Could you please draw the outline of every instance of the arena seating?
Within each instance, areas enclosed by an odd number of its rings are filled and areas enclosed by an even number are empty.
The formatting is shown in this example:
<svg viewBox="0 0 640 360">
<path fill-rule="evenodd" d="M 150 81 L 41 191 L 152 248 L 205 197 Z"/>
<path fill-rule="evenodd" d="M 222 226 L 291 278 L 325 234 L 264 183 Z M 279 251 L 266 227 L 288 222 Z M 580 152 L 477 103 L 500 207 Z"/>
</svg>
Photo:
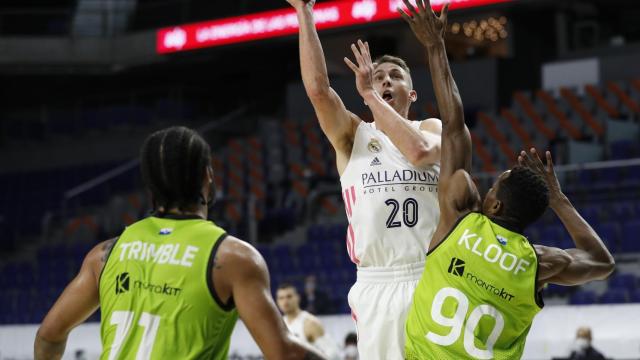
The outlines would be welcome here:
<svg viewBox="0 0 640 360">
<path fill-rule="evenodd" d="M 217 186 L 222 198 L 217 207 L 217 217 L 232 234 L 247 238 L 248 217 L 254 213 L 259 222 L 260 239 L 270 242 L 257 244 L 269 266 L 274 286 L 287 280 L 301 287 L 304 277 L 309 274 L 317 275 L 319 284 L 334 300 L 337 312 L 349 313 L 346 297 L 350 286 L 355 280 L 355 268 L 345 252 L 345 228 L 333 152 L 313 118 L 305 122 L 265 120 L 251 136 L 230 139 L 224 148 L 216 152 L 212 161 Z M 561 89 L 557 95 L 543 91 L 514 93 L 512 107 L 501 109 L 497 115 L 481 111 L 473 120 L 474 171 L 494 171 L 512 166 L 517 150 L 531 146 L 546 148 L 568 139 L 599 144 L 606 148 L 604 156 L 610 159 L 640 158 L 640 142 L 630 139 L 607 143 L 605 139 L 605 120 L 639 123 L 640 81 L 628 81 L 587 87 L 579 92 L 574 89 Z M 38 323 L 69 280 L 77 273 L 84 255 L 96 243 L 120 232 L 123 227 L 146 213 L 146 200 L 134 176 L 128 176 L 89 196 L 83 206 L 93 205 L 86 215 L 65 219 L 60 228 L 34 250 L 13 240 L 8 247 L 20 249 L 12 259 L 0 260 L 0 323 Z M 583 170 L 566 173 L 562 184 L 583 216 L 592 224 L 615 255 L 640 261 L 640 245 L 636 235 L 640 232 L 640 165 L 596 170 Z M 82 182 L 114 166 L 113 163 L 35 173 L 6 175 L 0 179 L 0 186 L 11 189 L 2 201 L 0 228 L 7 234 L 39 232 L 44 212 L 58 210 L 61 192 L 68 189 L 69 184 Z M 174 116 L 191 116 L 191 110 L 159 101 L 153 110 L 120 106 L 91 110 L 82 114 L 82 126 L 69 122 L 65 113 L 53 114 L 43 133 L 72 133 L 107 128 L 121 124 L 143 124 L 154 121 L 157 113 L 170 113 Z M 620 270 L 600 289 L 549 286 L 545 292 L 550 299 L 576 304 L 640 302 L 640 274 Z M 549 213 L 526 232 L 532 242 L 553 246 L 572 247 L 572 241 L 555 216 Z M 307 237 L 294 244 L 279 241 L 280 236 L 300 227 L 302 223 Z M 316 204 L 309 204 L 310 195 L 323 184 L 329 184 L 338 190 L 336 194 L 320 195 Z M 13 136 L 30 136 L 31 131 L 10 127 L 6 130 Z M 425 104 L 419 117 L 438 113 L 431 104 Z M 336 220 L 312 223 L 319 215 Z"/>
</svg>

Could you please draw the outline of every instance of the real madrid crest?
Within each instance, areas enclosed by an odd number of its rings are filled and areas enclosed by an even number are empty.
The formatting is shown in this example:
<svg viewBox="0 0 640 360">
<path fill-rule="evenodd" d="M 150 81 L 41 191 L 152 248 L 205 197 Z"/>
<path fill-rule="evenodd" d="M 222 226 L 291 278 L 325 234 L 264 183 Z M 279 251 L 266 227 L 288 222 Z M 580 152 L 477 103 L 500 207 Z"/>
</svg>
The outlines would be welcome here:
<svg viewBox="0 0 640 360">
<path fill-rule="evenodd" d="M 379 153 L 382 149 L 380 142 L 377 139 L 373 138 L 372 138 L 368 144 L 368 150 L 371 152 L 375 153 Z"/>
</svg>

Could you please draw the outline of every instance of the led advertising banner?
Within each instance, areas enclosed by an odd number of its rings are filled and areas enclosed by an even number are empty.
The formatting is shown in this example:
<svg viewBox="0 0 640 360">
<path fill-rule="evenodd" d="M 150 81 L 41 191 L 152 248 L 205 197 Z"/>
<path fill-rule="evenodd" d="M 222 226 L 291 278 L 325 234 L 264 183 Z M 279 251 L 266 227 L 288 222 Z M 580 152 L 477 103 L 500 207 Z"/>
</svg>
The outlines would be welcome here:
<svg viewBox="0 0 640 360">
<path fill-rule="evenodd" d="M 196 49 L 250 41 L 294 34 L 298 32 L 298 23 L 295 10 L 290 7 L 283 9 L 244 15 L 240 16 L 163 28 L 157 31 L 157 53 L 164 54 Z M 392 19 L 401 18 L 396 8 L 405 6 L 401 0 L 338 0 L 316 4 L 314 8 L 314 14 L 316 25 L 319 30 L 344 27 Z M 462 9 L 512 1 L 513 0 L 449 0 L 451 4 L 450 9 Z M 431 0 L 434 10 L 439 11 L 445 2 L 444 0 Z M 413 4 L 416 0 L 410 0 Z"/>
</svg>

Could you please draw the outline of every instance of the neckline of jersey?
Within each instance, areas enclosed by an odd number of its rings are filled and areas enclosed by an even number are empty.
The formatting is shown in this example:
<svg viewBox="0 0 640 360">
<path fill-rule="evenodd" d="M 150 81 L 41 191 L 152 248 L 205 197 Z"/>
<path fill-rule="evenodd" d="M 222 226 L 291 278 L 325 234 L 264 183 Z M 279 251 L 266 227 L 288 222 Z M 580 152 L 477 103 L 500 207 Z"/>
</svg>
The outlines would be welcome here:
<svg viewBox="0 0 640 360">
<path fill-rule="evenodd" d="M 182 220 L 206 220 L 199 216 L 194 214 L 155 214 L 151 216 L 159 219 Z"/>
</svg>

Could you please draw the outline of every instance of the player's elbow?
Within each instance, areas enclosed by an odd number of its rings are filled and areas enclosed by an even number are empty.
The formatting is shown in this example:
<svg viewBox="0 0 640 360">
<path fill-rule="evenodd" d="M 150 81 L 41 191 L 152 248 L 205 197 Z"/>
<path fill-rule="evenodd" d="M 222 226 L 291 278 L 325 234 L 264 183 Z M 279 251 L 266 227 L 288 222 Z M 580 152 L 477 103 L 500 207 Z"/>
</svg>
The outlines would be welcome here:
<svg viewBox="0 0 640 360">
<path fill-rule="evenodd" d="M 59 328 L 55 326 L 53 326 L 45 320 L 41 325 L 38 330 L 36 334 L 36 341 L 41 340 L 39 341 L 44 341 L 50 343 L 54 343 L 62 341 L 66 339 L 67 334 Z"/>
<path fill-rule="evenodd" d="M 602 264 L 602 276 L 600 280 L 604 280 L 608 278 L 615 270 L 615 261 L 613 257 L 611 256 L 610 255 L 608 260 Z"/>
<path fill-rule="evenodd" d="M 329 98 L 331 93 L 330 89 L 330 85 L 328 79 L 323 77 L 315 77 L 309 81 L 305 81 L 304 84 L 305 89 L 308 96 L 311 100 L 318 99 L 322 99 Z"/>
</svg>

